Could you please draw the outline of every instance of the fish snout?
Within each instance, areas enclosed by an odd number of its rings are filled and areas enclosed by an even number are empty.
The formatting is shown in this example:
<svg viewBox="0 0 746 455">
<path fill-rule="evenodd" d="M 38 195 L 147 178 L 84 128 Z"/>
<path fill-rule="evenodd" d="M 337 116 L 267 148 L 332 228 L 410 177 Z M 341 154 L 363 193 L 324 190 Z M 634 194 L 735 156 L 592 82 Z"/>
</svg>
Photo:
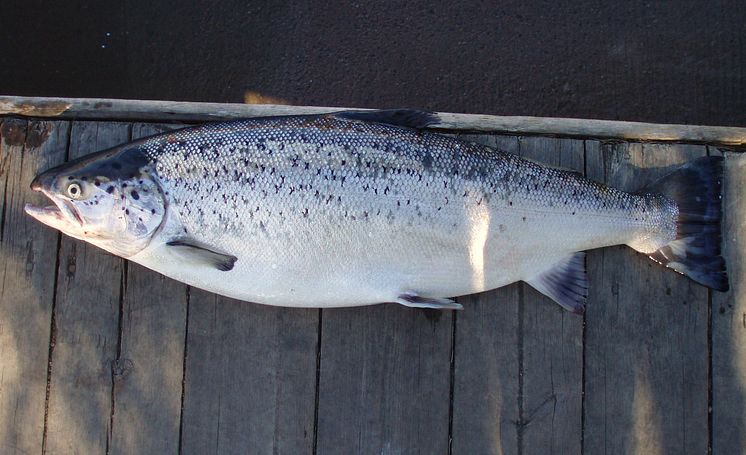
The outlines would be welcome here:
<svg viewBox="0 0 746 455">
<path fill-rule="evenodd" d="M 30 187 L 32 191 L 41 191 L 46 188 L 49 188 L 54 179 L 54 176 L 48 172 L 44 172 L 36 176 L 31 183 Z"/>
</svg>

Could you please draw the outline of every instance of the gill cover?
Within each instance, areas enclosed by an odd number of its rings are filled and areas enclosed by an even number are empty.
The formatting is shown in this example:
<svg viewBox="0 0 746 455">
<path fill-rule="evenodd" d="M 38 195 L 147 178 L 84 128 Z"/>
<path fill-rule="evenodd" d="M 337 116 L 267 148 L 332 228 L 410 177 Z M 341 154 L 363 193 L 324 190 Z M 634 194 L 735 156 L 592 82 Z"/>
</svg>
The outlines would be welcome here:
<svg viewBox="0 0 746 455">
<path fill-rule="evenodd" d="M 152 167 L 145 151 L 135 143 L 86 156 L 49 170 L 36 177 L 31 185 L 32 190 L 43 192 L 56 205 L 43 208 L 27 206 L 25 211 L 38 220 L 71 236 L 91 243 L 115 254 L 125 257 L 131 256 L 145 248 L 163 221 L 166 208 L 166 202 L 152 171 Z"/>
</svg>

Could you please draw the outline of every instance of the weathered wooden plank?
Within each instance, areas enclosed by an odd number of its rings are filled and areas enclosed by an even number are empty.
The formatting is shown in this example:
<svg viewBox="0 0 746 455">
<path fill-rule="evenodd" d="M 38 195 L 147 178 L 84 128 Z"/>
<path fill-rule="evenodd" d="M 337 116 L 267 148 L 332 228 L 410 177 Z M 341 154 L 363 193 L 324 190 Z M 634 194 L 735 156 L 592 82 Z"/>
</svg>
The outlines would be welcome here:
<svg viewBox="0 0 746 455">
<path fill-rule="evenodd" d="M 53 349 L 48 410 L 46 453 L 105 453 L 108 443 L 111 415 L 112 361 L 116 358 L 119 328 L 120 288 L 123 277 L 123 260 L 85 242 L 63 236 L 61 241 L 55 314 L 56 342 Z M 131 128 L 126 123 L 74 122 L 71 131 L 69 160 L 94 152 L 105 149 L 129 140 Z"/>
<path fill-rule="evenodd" d="M 464 305 L 464 310 L 456 314 L 454 378 L 453 389 L 452 454 L 519 454 L 518 425 L 520 418 L 520 377 L 521 305 L 520 300 L 522 293 L 521 285 L 517 283 L 497 290 L 457 299 Z M 465 139 L 486 144 L 511 153 L 519 153 L 518 137 L 506 136 L 461 136 Z"/>
<path fill-rule="evenodd" d="M 0 96 L 0 114 L 13 114 L 31 116 L 88 119 L 154 120 L 202 121 L 263 116 L 322 113 L 350 109 L 334 107 L 238 104 L 106 99 L 66 98 L 56 98 Z M 553 118 L 467 114 L 439 113 L 441 121 L 431 127 L 435 128 L 499 133 L 533 135 L 555 135 L 567 137 L 702 143 L 729 145 L 746 145 L 746 128 L 690 125 L 673 125 L 587 119 Z"/>
<path fill-rule="evenodd" d="M 743 193 L 746 186 L 746 156 L 727 152 L 726 158 L 724 185 L 724 199 L 725 215 L 723 227 L 723 243 L 731 289 L 728 293 L 712 292 L 712 454 L 746 454 L 746 266 L 743 255 L 746 250 L 746 225 L 743 220 L 746 212 L 746 198 Z M 720 153 L 712 150 L 713 154 Z"/>
<path fill-rule="evenodd" d="M 191 290 L 186 362 L 182 449 L 185 454 L 255 453 L 260 454 L 312 454 L 313 447 L 319 310 L 278 308 L 237 301 L 196 289 Z"/>
<path fill-rule="evenodd" d="M 581 453 L 582 417 L 583 317 L 568 312 L 528 285 L 524 284 L 523 305 L 523 355 L 522 370 L 523 374 L 521 438 L 522 453 L 542 455 L 550 453 L 577 454 Z M 584 142 L 579 140 L 530 137 L 519 139 L 521 156 L 550 165 L 584 172 Z"/>
<path fill-rule="evenodd" d="M 449 400 L 452 312 L 406 308 L 395 304 L 385 304 L 368 307 L 324 310 L 322 318 L 317 447 L 317 453 L 362 454 L 439 454 L 448 452 Z"/>
<path fill-rule="evenodd" d="M 164 454 L 177 452 L 179 443 L 184 351 L 187 307 L 187 287 L 183 284 L 170 279 L 132 263 L 128 263 L 126 269 L 121 327 L 120 353 L 114 365 L 114 387 L 110 453 Z M 147 136 L 176 126 L 133 124 L 132 138 Z"/>
<path fill-rule="evenodd" d="M 588 259 L 590 284 L 588 308 L 586 314 L 584 454 L 589 455 L 604 453 L 654 454 L 702 454 L 708 451 L 708 294 L 705 288 L 656 264 L 626 247 L 618 246 L 589 252 Z M 586 168 L 590 177 L 621 189 L 635 190 L 663 175 L 670 166 L 703 155 L 706 148 L 694 146 L 623 144 L 602 144 L 586 142 Z"/>
<path fill-rule="evenodd" d="M 27 121 L 14 119 L 3 119 L 0 128 L 0 188 L 2 204 L 0 226 L 0 454 L 42 453 L 49 345 L 54 336 L 50 331 L 52 317 L 56 258 L 58 250 L 58 234 L 25 214 L 23 208 L 27 201 L 41 204 L 44 197 L 31 192 L 29 184 L 37 173 L 64 161 L 69 128 L 68 122 Z"/>
</svg>

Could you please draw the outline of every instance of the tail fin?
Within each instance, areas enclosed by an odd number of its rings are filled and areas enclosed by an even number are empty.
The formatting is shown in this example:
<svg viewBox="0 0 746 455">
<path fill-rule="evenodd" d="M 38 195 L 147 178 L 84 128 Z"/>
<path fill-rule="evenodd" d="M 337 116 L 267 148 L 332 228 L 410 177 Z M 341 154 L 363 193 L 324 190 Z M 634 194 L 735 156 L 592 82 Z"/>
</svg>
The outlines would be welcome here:
<svg viewBox="0 0 746 455">
<path fill-rule="evenodd" d="M 722 178 L 723 170 L 723 158 L 716 156 L 698 158 L 682 166 L 645 188 L 644 192 L 662 194 L 675 202 L 679 208 L 676 239 L 649 255 L 650 258 L 678 272 L 707 287 L 724 292 L 729 288 L 724 259 L 721 255 Z"/>
</svg>

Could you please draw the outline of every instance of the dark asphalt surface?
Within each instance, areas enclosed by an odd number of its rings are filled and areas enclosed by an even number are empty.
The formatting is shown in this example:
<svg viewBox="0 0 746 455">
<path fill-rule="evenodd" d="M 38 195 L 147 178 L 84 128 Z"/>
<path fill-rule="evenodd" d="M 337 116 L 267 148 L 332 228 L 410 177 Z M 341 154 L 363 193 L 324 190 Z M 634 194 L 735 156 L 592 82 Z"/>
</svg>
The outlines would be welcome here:
<svg viewBox="0 0 746 455">
<path fill-rule="evenodd" d="M 193 1 L 54 2 L 5 0 L 0 6 L 0 90 L 1 94 L 241 102 L 246 90 L 295 104 L 361 107 L 413 107 L 458 112 L 616 119 L 660 122 L 746 126 L 746 6 L 742 0 L 654 2 L 638 1 L 437 1 L 417 2 L 391 1 L 338 3 L 313 0 L 309 2 Z"/>
</svg>

